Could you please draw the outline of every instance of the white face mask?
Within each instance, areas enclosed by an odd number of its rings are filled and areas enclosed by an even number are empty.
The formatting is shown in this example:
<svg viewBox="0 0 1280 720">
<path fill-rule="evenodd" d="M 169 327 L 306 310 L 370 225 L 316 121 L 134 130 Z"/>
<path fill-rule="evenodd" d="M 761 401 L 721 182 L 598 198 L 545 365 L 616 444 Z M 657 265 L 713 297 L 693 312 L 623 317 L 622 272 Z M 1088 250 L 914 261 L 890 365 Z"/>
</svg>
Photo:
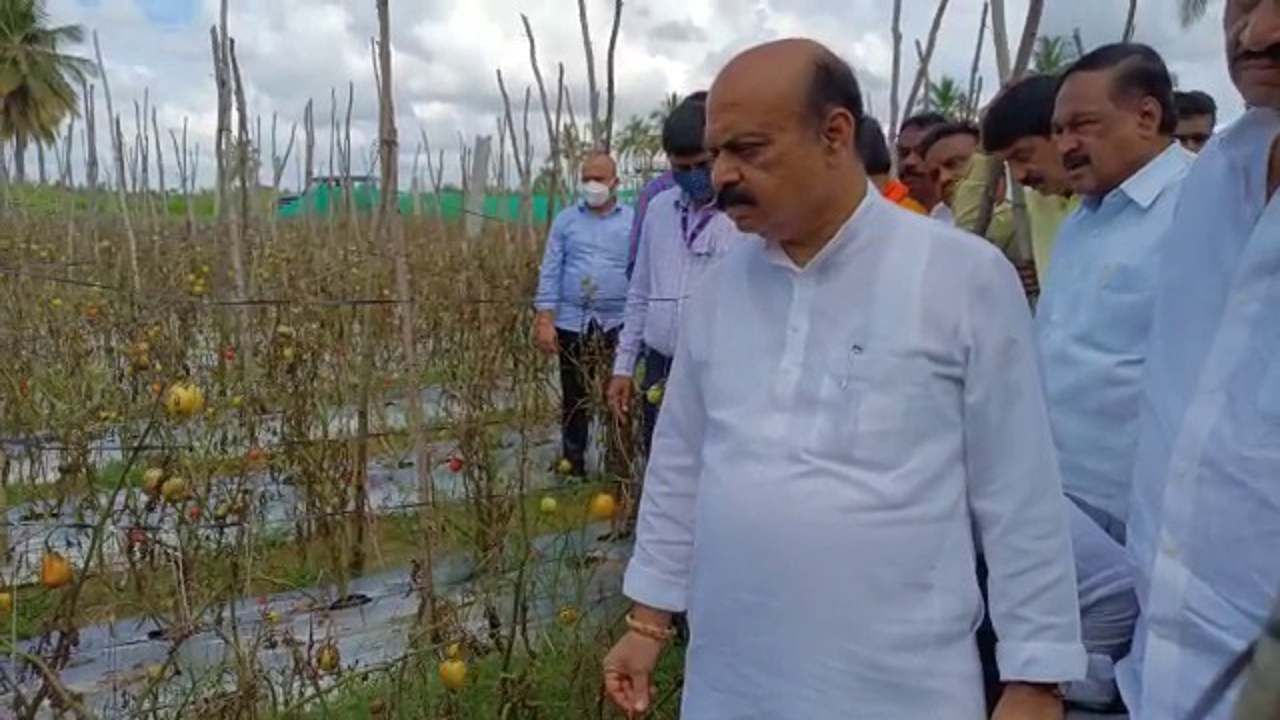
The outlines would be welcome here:
<svg viewBox="0 0 1280 720">
<path fill-rule="evenodd" d="M 580 187 L 580 193 L 584 201 L 592 208 L 599 208 L 607 204 L 611 197 L 612 191 L 608 185 L 597 181 L 584 182 Z"/>
</svg>

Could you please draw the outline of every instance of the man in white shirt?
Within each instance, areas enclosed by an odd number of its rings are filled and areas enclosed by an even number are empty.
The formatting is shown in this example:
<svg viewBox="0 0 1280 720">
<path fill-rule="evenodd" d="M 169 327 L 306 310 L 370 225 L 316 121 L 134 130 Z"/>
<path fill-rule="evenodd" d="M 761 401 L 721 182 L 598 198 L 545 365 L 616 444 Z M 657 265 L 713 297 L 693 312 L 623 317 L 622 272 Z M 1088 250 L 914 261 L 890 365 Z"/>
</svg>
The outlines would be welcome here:
<svg viewBox="0 0 1280 720">
<path fill-rule="evenodd" d="M 1059 684 L 1085 675 L 1067 518 L 1041 388 L 1030 317 L 1016 273 L 999 252 L 980 239 L 902 210 L 871 190 L 854 148 L 863 102 L 851 69 L 830 51 L 812 41 L 788 40 L 757 47 L 735 58 L 719 75 L 709 97 L 707 141 L 718 198 L 740 230 L 762 237 L 744 241 L 706 276 L 686 309 L 646 482 L 635 548 L 623 590 L 634 601 L 627 632 L 604 661 L 609 696 L 629 713 L 648 710 L 650 680 L 673 614 L 688 609 L 691 635 L 685 675 L 683 718 L 926 718 L 987 718 L 974 634 L 983 612 L 975 571 L 975 542 L 982 543 L 990 571 L 990 606 L 1000 640 L 997 659 L 1008 686 L 995 714 L 999 720 L 1061 718 Z"/>
<path fill-rule="evenodd" d="M 1280 1 L 1227 0 L 1224 25 L 1231 76 L 1250 110 L 1209 142 L 1187 177 L 1164 244 L 1156 287 L 1129 517 L 1128 549 L 1136 567 L 1140 615 L 1131 654 L 1117 668 L 1122 694 L 1135 720 L 1226 720 L 1234 716 L 1240 684 L 1231 681 L 1230 669 L 1260 634 L 1280 591 L 1280 327 L 1280 53 Z"/>
</svg>

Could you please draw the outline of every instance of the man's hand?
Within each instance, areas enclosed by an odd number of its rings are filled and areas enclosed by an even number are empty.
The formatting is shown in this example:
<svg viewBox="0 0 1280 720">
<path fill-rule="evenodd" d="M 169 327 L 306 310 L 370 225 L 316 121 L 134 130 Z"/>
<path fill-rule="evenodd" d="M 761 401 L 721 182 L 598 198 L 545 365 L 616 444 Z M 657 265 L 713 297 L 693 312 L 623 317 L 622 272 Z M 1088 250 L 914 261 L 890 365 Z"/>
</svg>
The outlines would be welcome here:
<svg viewBox="0 0 1280 720">
<path fill-rule="evenodd" d="M 541 312 L 536 315 L 534 330 L 534 340 L 536 347 L 544 353 L 550 355 L 555 355 L 559 353 L 559 346 L 557 333 L 552 315 L 548 312 Z"/>
<path fill-rule="evenodd" d="M 629 417 L 634 390 L 632 377 L 617 375 L 610 380 L 606 392 L 606 396 L 609 408 L 617 420 L 622 421 Z"/>
<path fill-rule="evenodd" d="M 991 720 L 1063 720 L 1065 713 L 1063 701 L 1056 691 L 1054 686 L 1014 682 L 1007 685 L 995 710 Z"/>
<path fill-rule="evenodd" d="M 611 701 L 615 704 L 630 718 L 645 714 L 650 708 L 652 692 L 652 676 L 664 645 L 660 641 L 628 631 L 614 646 L 603 662 L 606 691 Z"/>
</svg>

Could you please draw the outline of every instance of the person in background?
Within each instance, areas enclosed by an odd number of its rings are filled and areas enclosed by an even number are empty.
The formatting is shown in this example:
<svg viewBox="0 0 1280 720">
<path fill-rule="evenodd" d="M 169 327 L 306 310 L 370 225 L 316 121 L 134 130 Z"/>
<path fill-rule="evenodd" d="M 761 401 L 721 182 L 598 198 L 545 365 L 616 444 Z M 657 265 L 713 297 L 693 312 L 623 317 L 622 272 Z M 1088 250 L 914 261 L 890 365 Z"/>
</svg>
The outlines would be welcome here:
<svg viewBox="0 0 1280 720">
<path fill-rule="evenodd" d="M 1123 43 L 1101 47 L 1079 59 L 1060 79 L 1053 119 L 1054 138 L 1071 190 L 1082 197 L 1082 204 L 1063 224 L 1053 251 L 1052 271 L 1043 289 L 1037 313 L 1037 332 L 1049 411 L 1066 494 L 1109 537 L 1114 549 L 1107 551 L 1107 538 L 1100 538 L 1101 555 L 1077 561 L 1097 564 L 1077 568 L 1082 581 L 1096 573 L 1113 573 L 1120 579 L 1130 576 L 1120 548 L 1125 541 L 1140 410 L 1140 394 L 1153 306 L 1154 277 L 1161 260 L 1163 234 L 1167 231 L 1192 156 L 1172 140 L 1176 120 L 1171 78 L 1161 57 L 1146 45 Z M 1101 709 L 1118 700 L 1113 666 L 1129 649 L 1123 631 L 1090 651 L 1090 688 L 1080 699 Z M 1116 628 L 1131 627 L 1137 609 L 1131 594 L 1127 610 L 1123 601 L 1113 608 Z"/>
<path fill-rule="evenodd" d="M 1213 135 L 1217 122 L 1217 107 L 1213 97 L 1202 91 L 1180 92 L 1175 92 L 1175 104 L 1178 116 L 1178 123 L 1174 134 L 1179 143 L 1190 152 L 1200 153 Z"/>
<path fill-rule="evenodd" d="M 627 298 L 626 315 L 607 395 L 611 412 L 623 422 L 631 415 L 635 385 L 632 379 L 639 359 L 643 357 L 643 381 L 641 386 L 643 409 L 643 454 L 647 457 L 677 339 L 677 330 L 683 306 L 699 279 L 724 253 L 738 233 L 731 222 L 715 205 L 715 190 L 711 182 L 709 153 L 703 149 L 706 103 L 706 92 L 687 97 L 664 122 L 661 139 L 677 185 L 653 198 L 642 231 L 640 247 Z M 634 501 L 628 506 L 639 509 Z"/>
<path fill-rule="evenodd" d="M 627 286 L 626 270 L 632 215 L 631 209 L 616 202 L 618 181 L 616 164 L 608 154 L 598 153 L 585 158 L 581 170 L 580 201 L 560 212 L 552 223 L 541 266 L 535 306 L 536 313 L 534 336 L 537 347 L 545 353 L 559 356 L 562 397 L 562 435 L 563 461 L 568 463 L 566 475 L 584 477 L 587 445 L 597 394 L 602 397 L 623 319 Z M 608 470 L 625 478 L 626 468 L 621 433 L 614 432 L 605 421 Z"/>
<path fill-rule="evenodd" d="M 866 116 L 858 129 L 857 141 L 858 151 L 870 181 L 885 198 L 904 208 L 920 214 L 927 215 L 928 211 L 910 196 L 910 189 L 904 183 L 892 177 L 892 160 L 886 139 L 881 126 L 875 118 Z"/>
<path fill-rule="evenodd" d="M 1063 223 L 1053 254 L 1054 275 L 1045 286 L 1038 312 L 1038 338 L 1045 369 L 1047 395 L 1067 493 L 1118 540 L 1124 542 L 1139 406 L 1139 394 L 1152 308 L 1155 273 L 1160 262 L 1161 246 L 1192 157 L 1171 138 L 1176 124 L 1171 78 L 1161 57 L 1147 45 L 1120 43 L 1098 48 L 1075 62 L 1060 79 L 1053 122 L 1055 141 L 1073 191 L 1082 196 L 1082 206 Z"/>
<path fill-rule="evenodd" d="M 1142 417 L 1128 527 L 1128 549 L 1136 569 L 1141 611 L 1131 654 L 1119 665 L 1120 688 L 1134 720 L 1245 718 L 1234 714 L 1242 683 L 1228 671 L 1260 635 L 1280 592 L 1280 386 L 1280 204 L 1280 4 L 1272 0 L 1226 0 L 1223 25 L 1229 73 L 1248 110 L 1203 150 L 1186 180 L 1162 248 L 1142 401 Z"/>
<path fill-rule="evenodd" d="M 1052 120 L 1058 85 L 1057 77 L 1039 74 L 1021 80 L 999 93 L 985 111 L 982 121 L 983 153 L 976 154 L 968 176 L 958 186 L 956 203 L 965 217 L 978 217 L 968 209 L 982 203 L 987 179 L 993 175 L 993 166 L 1003 161 L 1007 164 L 1014 181 L 1027 188 L 1026 201 L 1030 224 L 1035 275 L 1040 287 L 1046 282 L 1053 245 L 1062 223 L 1080 205 L 1066 178 L 1066 171 L 1052 138 Z M 975 228 L 960 224 L 972 232 Z"/>
<path fill-rule="evenodd" d="M 650 680 L 670 631 L 670 614 L 688 609 L 690 620 L 682 718 L 767 718 L 988 718 L 972 629 L 982 607 L 975 571 L 975 540 L 980 539 L 990 566 L 992 614 L 1000 637 L 999 665 L 1007 685 L 994 716 L 999 720 L 1062 719 L 1059 683 L 1084 676 L 1066 500 L 1061 493 L 1027 305 L 1012 267 L 994 248 L 974 236 L 903 210 L 870 188 L 854 140 L 864 111 L 857 81 L 848 65 L 815 41 L 784 39 L 745 51 L 721 70 L 709 95 L 706 136 L 719 202 L 746 238 L 708 273 L 686 307 L 646 481 L 634 553 L 625 572 L 624 593 L 634 601 L 626 632 L 603 662 L 607 693 L 628 714 L 650 710 Z"/>
<path fill-rule="evenodd" d="M 657 195 L 676 186 L 672 170 L 668 169 L 648 182 L 637 195 L 633 209 L 633 220 L 629 236 L 630 240 L 627 268 L 627 277 L 630 278 L 633 273 L 638 252 L 643 223 L 650 203 Z"/>
<path fill-rule="evenodd" d="M 934 218 L 950 222 L 949 209 L 941 203 L 939 193 L 928 172 L 921 148 L 921 144 L 926 134 L 933 128 L 948 123 L 948 119 L 938 112 L 926 112 L 913 115 L 901 124 L 896 141 L 898 157 L 898 170 L 899 178 L 910 190 L 910 196 L 920 205 L 927 209 Z"/>
<path fill-rule="evenodd" d="M 979 148 L 980 132 L 977 126 L 967 123 L 949 123 L 932 128 L 922 141 L 921 147 L 931 179 L 939 191 L 941 200 L 952 212 L 954 224 L 963 229 L 976 228 L 982 200 L 962 206 L 956 203 L 956 192 L 961 182 L 969 175 L 972 161 Z M 1020 262 L 1016 245 L 1012 210 L 1005 198 L 1005 181 L 1001 178 L 997 181 L 996 200 L 990 222 L 982 235 L 1016 265 Z"/>
</svg>

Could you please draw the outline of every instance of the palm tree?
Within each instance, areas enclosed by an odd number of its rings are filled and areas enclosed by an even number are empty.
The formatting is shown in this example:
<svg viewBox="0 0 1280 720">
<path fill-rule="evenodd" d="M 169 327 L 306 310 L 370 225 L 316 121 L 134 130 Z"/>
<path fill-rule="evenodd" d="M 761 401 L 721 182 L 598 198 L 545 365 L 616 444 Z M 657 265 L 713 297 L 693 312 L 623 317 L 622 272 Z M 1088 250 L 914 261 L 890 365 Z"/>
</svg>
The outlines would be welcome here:
<svg viewBox="0 0 1280 720">
<path fill-rule="evenodd" d="M 1033 58 L 1033 69 L 1037 74 L 1057 75 L 1067 68 L 1076 58 L 1072 43 L 1064 36 L 1040 36 L 1036 42 Z"/>
<path fill-rule="evenodd" d="M 651 112 L 649 118 L 653 125 L 660 128 L 667 118 L 679 105 L 682 99 L 678 93 L 673 92 L 665 96 L 657 108 Z"/>
<path fill-rule="evenodd" d="M 94 66 L 86 59 L 61 52 L 60 48 L 83 41 L 84 29 L 77 25 L 51 26 L 45 0 L 0 0 L 0 140 L 13 140 L 15 145 L 15 173 L 18 183 L 25 180 L 25 151 L 29 139 L 41 143 L 55 142 L 58 125 L 68 116 L 78 113 L 78 96 L 75 88 L 94 72 Z"/>
<path fill-rule="evenodd" d="M 967 99 L 966 93 L 955 79 L 949 76 L 944 76 L 939 83 L 930 82 L 928 87 L 927 106 L 949 118 L 959 118 L 965 115 Z"/>
</svg>

